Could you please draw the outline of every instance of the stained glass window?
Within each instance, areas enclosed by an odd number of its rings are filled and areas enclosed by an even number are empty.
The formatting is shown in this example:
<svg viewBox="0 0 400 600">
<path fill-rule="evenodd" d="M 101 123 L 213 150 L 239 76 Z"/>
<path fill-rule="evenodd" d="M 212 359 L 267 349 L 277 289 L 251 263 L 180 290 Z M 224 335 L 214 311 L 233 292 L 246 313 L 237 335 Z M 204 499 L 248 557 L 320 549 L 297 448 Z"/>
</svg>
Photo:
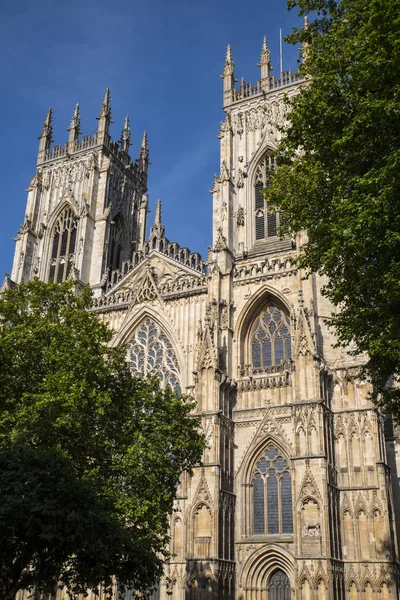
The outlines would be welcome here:
<svg viewBox="0 0 400 600">
<path fill-rule="evenodd" d="M 283 364 L 291 358 L 291 349 L 290 320 L 288 315 L 282 310 L 271 304 L 266 307 L 261 313 L 256 320 L 251 331 L 250 341 L 251 345 L 252 364 L 254 372 L 263 371 L 269 367 Z"/>
<path fill-rule="evenodd" d="M 293 517 L 291 477 L 288 463 L 271 444 L 257 464 L 253 481 L 253 509 L 254 521 L 253 534 L 271 534 L 278 535 L 286 533 L 293 533 Z"/>
<path fill-rule="evenodd" d="M 133 372 L 137 374 L 150 375 L 156 375 L 160 378 L 162 385 L 169 386 L 174 390 L 179 393 L 181 392 L 180 378 L 180 370 L 176 354 L 170 341 L 159 325 L 149 318 L 146 318 L 138 327 L 133 337 L 128 344 L 128 357 L 130 361 Z"/>
<path fill-rule="evenodd" d="M 59 283 L 63 282 L 67 279 L 73 264 L 73 260 L 75 251 L 77 230 L 77 217 L 70 207 L 66 207 L 58 218 L 54 228 L 53 239 L 51 251 L 49 281 Z"/>
<path fill-rule="evenodd" d="M 291 600 L 291 593 L 290 582 L 288 577 L 282 570 L 278 569 L 272 575 L 269 582 L 269 592 L 268 596 L 269 600 Z"/>
<path fill-rule="evenodd" d="M 257 166 L 254 185 L 255 193 L 255 203 L 254 207 L 255 213 L 255 236 L 257 241 L 274 238 L 278 235 L 279 220 L 280 214 L 272 207 L 270 208 L 266 205 L 263 190 L 269 186 L 270 178 L 275 166 L 275 157 L 271 152 L 267 152 Z"/>
</svg>

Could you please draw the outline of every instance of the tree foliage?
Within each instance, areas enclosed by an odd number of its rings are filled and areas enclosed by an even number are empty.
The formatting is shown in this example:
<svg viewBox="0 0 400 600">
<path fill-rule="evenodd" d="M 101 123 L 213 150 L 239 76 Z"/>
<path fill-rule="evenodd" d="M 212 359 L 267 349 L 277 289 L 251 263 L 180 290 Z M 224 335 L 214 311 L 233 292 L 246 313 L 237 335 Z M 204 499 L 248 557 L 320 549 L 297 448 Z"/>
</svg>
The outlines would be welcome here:
<svg viewBox="0 0 400 600">
<path fill-rule="evenodd" d="M 125 585 L 143 593 L 153 586 L 167 557 L 168 521 L 181 472 L 188 471 L 200 460 L 204 441 L 198 430 L 199 422 L 190 416 L 193 404 L 167 389 L 160 389 L 158 380 L 133 378 L 123 348 L 110 348 L 112 333 L 90 310 L 91 294 L 87 288 L 76 294 L 70 284 L 46 284 L 36 280 L 3 293 L 0 303 L 0 600 L 12 600 L 19 588 L 51 592 L 58 583 L 66 587 L 72 597 L 102 584 L 110 591 L 114 577 L 123 591 Z"/>
<path fill-rule="evenodd" d="M 388 388 L 387 383 L 392 376 L 399 383 L 400 365 L 400 136 L 400 3 L 392 0 L 289 0 L 289 8 L 297 8 L 300 15 L 311 14 L 309 27 L 294 30 L 288 39 L 292 44 L 303 44 L 303 62 L 301 69 L 305 82 L 302 92 L 293 100 L 288 125 L 278 153 L 279 166 L 266 196 L 285 211 L 286 231 L 299 232 L 306 229 L 307 238 L 299 260 L 300 266 L 327 276 L 330 280 L 323 291 L 337 308 L 334 324 L 341 345 L 355 343 L 356 352 L 366 353 L 369 358 L 364 371 L 374 383 L 374 399 L 400 417 L 398 387 Z"/>
</svg>

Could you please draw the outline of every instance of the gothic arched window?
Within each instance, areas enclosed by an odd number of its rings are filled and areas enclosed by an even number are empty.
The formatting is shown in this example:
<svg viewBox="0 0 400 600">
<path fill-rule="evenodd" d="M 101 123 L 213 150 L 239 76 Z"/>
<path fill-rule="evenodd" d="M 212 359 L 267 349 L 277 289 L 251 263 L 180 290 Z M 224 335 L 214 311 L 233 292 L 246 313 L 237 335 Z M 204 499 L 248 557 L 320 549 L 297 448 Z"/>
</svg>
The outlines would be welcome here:
<svg viewBox="0 0 400 600">
<path fill-rule="evenodd" d="M 255 237 L 256 241 L 263 241 L 274 238 L 278 235 L 279 221 L 279 214 L 274 207 L 269 208 L 266 203 L 263 191 L 268 186 L 272 172 L 275 167 L 275 158 L 272 152 L 268 151 L 261 160 L 257 166 L 254 180 L 255 198 L 254 210 L 255 212 Z"/>
<path fill-rule="evenodd" d="M 259 315 L 254 323 L 250 333 L 251 361 L 253 373 L 262 372 L 273 366 L 283 365 L 291 359 L 291 347 L 290 320 L 288 315 L 281 309 L 270 303 Z"/>
<path fill-rule="evenodd" d="M 132 369 L 136 374 L 149 375 L 157 375 L 164 386 L 168 385 L 174 390 L 179 393 L 181 392 L 180 379 L 180 370 L 176 354 L 170 341 L 159 325 L 149 318 L 146 318 L 138 327 L 133 337 L 128 344 L 128 357 L 130 361 Z"/>
<path fill-rule="evenodd" d="M 278 569 L 272 575 L 269 581 L 269 591 L 268 598 L 271 600 L 291 600 L 291 593 L 290 582 L 288 577 L 282 570 Z"/>
<path fill-rule="evenodd" d="M 77 224 L 77 217 L 71 208 L 67 207 L 63 211 L 59 216 L 55 225 L 52 243 L 50 263 L 49 281 L 60 283 L 66 280 L 73 265 L 73 259 L 76 246 Z"/>
<path fill-rule="evenodd" d="M 277 535 L 293 533 L 292 485 L 290 472 L 288 463 L 280 454 L 278 450 L 271 443 L 266 450 L 264 455 L 256 466 L 253 481 L 253 534 L 273 534 Z"/>
</svg>

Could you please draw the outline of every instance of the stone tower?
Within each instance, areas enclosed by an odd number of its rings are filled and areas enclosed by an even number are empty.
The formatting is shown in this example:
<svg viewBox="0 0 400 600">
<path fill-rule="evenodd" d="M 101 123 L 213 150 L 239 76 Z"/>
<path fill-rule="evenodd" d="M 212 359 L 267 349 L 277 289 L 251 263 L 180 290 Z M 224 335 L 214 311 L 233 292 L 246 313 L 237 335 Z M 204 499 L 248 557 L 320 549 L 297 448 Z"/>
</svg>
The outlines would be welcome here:
<svg viewBox="0 0 400 600">
<path fill-rule="evenodd" d="M 120 142 L 113 142 L 109 133 L 111 118 L 110 92 L 107 88 L 101 106 L 96 134 L 81 137 L 79 104 L 75 108 L 70 125 L 68 141 L 63 145 L 51 146 L 53 129 L 51 108 L 47 113 L 39 140 L 39 147 L 36 172 L 29 185 L 25 219 L 16 236 L 16 249 L 11 278 L 17 283 L 31 279 L 35 275 L 45 280 L 61 282 L 71 277 L 84 283 L 88 283 L 96 290 L 100 290 L 110 270 L 121 267 L 123 261 L 129 259 L 134 251 L 143 246 L 146 226 L 147 200 L 145 194 L 147 190 L 148 152 L 146 133 L 143 137 L 138 159 L 133 161 L 129 154 L 131 139 L 129 117 L 125 118 Z"/>
<path fill-rule="evenodd" d="M 79 110 L 75 110 L 67 145 L 51 148 L 51 112 L 47 115 L 40 140 L 37 174 L 30 184 L 26 220 L 18 235 L 13 277 L 17 283 L 37 273 L 41 278 L 58 280 L 63 257 L 71 269 L 64 267 L 62 279 L 72 274 L 96 289 L 94 310 L 117 332 L 113 344 L 124 344 L 134 373 L 158 373 L 163 384 L 195 397 L 208 445 L 192 479 L 183 474 L 171 523 L 171 559 L 155 598 L 181 600 L 393 600 L 398 597 L 396 519 L 399 507 L 395 436 L 368 399 L 368 385 L 356 377 L 362 359 L 337 348 L 327 322 L 333 310 L 321 293 L 321 279 L 315 274 L 307 277 L 292 263 L 304 239 L 279 238 L 280 213 L 266 204 L 262 193 L 275 166 L 275 153 L 286 116 L 285 96 L 294 96 L 305 83 L 288 70 L 276 78 L 272 75 L 267 40 L 263 40 L 260 61 L 260 79 L 256 85 L 236 80 L 232 51 L 229 46 L 222 76 L 224 119 L 220 128 L 220 167 L 212 185 L 213 211 L 213 241 L 205 264 L 199 255 L 166 238 L 159 200 L 149 237 L 145 238 L 148 151 L 144 136 L 138 161 L 131 163 L 128 154 L 130 139 L 129 123 L 126 119 L 119 145 L 109 141 L 110 105 L 108 91 L 103 100 L 96 137 L 79 140 Z M 57 237 L 67 230 L 70 252 L 62 254 Z M 76 244 L 70 246 L 75 225 L 65 226 L 65 218 L 76 224 Z"/>
</svg>

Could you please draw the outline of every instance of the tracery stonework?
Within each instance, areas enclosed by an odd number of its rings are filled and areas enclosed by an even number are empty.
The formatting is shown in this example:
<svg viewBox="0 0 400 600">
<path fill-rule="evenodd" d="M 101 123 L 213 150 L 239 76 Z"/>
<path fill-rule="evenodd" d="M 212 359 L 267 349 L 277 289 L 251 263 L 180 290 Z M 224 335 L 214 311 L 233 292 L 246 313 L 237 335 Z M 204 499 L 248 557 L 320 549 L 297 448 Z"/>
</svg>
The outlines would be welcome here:
<svg viewBox="0 0 400 600">
<path fill-rule="evenodd" d="M 95 295 L 93 310 L 116 331 L 113 343 L 125 345 L 134 374 L 159 376 L 162 383 L 193 398 L 208 442 L 201 463 L 190 477 L 183 473 L 171 521 L 171 558 L 154 599 L 195 600 L 396 600 L 397 596 L 397 535 L 400 528 L 399 431 L 368 402 L 369 384 L 356 377 L 363 359 L 335 346 L 334 336 L 325 319 L 333 310 L 321 292 L 323 283 L 317 274 L 305 278 L 293 261 L 299 253 L 298 240 L 279 238 L 279 213 L 266 205 L 262 192 L 274 168 L 275 152 L 289 107 L 286 102 L 305 84 L 294 73 L 286 72 L 278 80 L 272 73 L 267 39 L 263 40 L 260 61 L 260 81 L 254 84 L 236 80 L 232 51 L 229 46 L 223 71 L 223 101 L 225 116 L 219 132 L 221 155 L 212 187 L 213 216 L 212 240 L 205 263 L 199 254 L 167 239 L 159 200 L 155 208 L 153 223 L 147 236 L 147 181 L 149 158 L 147 134 L 143 134 L 137 156 L 131 159 L 129 119 L 124 122 L 119 144 L 110 139 L 111 101 L 108 89 L 101 104 L 96 134 L 80 137 L 79 110 L 75 109 L 66 145 L 52 146 L 52 112 L 47 114 L 40 139 L 37 170 L 31 181 L 23 224 L 17 234 L 13 272 L 3 285 L 10 286 L 38 275 L 43 280 L 73 279 L 92 286 Z M 26 593 L 20 592 L 18 600 L 26 600 Z M 66 600 L 60 590 L 56 600 Z"/>
<path fill-rule="evenodd" d="M 176 391 L 180 393 L 181 389 L 180 380 L 180 370 L 176 354 L 170 341 L 162 329 L 151 319 L 148 318 L 140 324 L 128 345 L 128 358 L 131 364 L 132 370 L 139 375 L 155 375 L 160 378 L 163 385 L 167 385 Z"/>
</svg>

